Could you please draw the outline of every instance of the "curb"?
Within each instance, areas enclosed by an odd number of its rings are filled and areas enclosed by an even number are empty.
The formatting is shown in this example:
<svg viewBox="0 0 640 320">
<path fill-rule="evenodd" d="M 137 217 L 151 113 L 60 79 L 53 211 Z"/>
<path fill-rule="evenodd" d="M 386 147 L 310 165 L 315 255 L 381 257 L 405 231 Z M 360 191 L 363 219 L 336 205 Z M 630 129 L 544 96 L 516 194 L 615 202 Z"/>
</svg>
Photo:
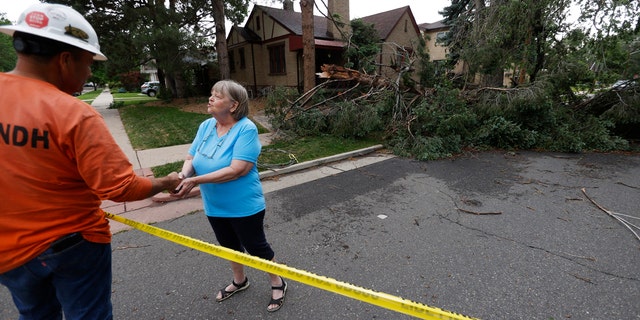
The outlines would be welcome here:
<svg viewBox="0 0 640 320">
<path fill-rule="evenodd" d="M 374 152 L 383 148 L 383 145 L 375 145 L 370 147 L 343 153 L 327 157 L 296 164 L 284 168 L 276 169 L 271 169 L 260 173 L 260 179 L 270 178 L 276 176 L 290 173 L 333 162 L 339 161 L 354 157 L 361 156 Z"/>
<path fill-rule="evenodd" d="M 369 154 L 379 150 L 383 148 L 383 145 L 375 145 L 370 147 L 343 153 L 292 165 L 284 168 L 276 169 L 271 169 L 266 171 L 260 172 L 259 176 L 261 180 L 295 172 L 326 164 Z M 194 187 L 186 197 L 180 198 L 173 197 L 167 193 L 160 193 L 152 197 L 151 200 L 155 202 L 163 203 L 177 201 L 183 199 L 200 196 L 200 191 L 199 187 Z"/>
</svg>

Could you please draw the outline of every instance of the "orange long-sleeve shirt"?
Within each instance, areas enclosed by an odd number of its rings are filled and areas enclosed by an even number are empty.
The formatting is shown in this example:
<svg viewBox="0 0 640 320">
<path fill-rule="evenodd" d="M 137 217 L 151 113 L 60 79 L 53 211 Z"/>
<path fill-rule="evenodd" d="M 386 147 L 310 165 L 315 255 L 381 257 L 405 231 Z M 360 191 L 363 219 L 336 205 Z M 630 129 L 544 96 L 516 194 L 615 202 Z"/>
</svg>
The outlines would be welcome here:
<svg viewBox="0 0 640 320">
<path fill-rule="evenodd" d="M 54 86 L 46 82 L 14 75 L 0 73 L 0 179 L 0 273 L 4 273 L 25 263 L 46 250 L 53 241 L 67 234 L 79 232 L 89 241 L 100 243 L 109 243 L 111 239 L 109 224 L 100 208 L 102 200 L 125 201 L 143 199 L 151 192 L 151 181 L 134 173 L 132 165 L 114 140 L 99 113 L 87 104 L 59 90 Z"/>
</svg>

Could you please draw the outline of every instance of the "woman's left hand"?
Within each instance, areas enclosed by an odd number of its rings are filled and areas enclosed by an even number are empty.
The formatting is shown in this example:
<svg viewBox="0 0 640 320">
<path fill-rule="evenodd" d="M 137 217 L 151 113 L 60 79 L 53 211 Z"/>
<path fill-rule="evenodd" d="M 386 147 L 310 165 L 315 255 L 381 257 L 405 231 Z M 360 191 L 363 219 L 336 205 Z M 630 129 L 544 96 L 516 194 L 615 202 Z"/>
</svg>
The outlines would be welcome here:
<svg viewBox="0 0 640 320">
<path fill-rule="evenodd" d="M 198 185 L 195 177 L 191 177 L 183 179 L 173 192 L 171 192 L 171 195 L 175 197 L 182 198 L 188 194 L 194 187 Z"/>
</svg>

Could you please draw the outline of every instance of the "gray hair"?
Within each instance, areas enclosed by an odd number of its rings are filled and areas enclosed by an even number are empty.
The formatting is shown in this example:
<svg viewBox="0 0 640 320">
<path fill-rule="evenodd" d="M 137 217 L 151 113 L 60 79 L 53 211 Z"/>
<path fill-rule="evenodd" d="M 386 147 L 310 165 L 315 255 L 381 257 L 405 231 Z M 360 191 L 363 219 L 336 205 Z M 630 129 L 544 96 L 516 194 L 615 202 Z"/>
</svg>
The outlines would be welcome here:
<svg viewBox="0 0 640 320">
<path fill-rule="evenodd" d="M 234 101 L 239 103 L 236 109 L 232 114 L 235 120 L 239 120 L 249 115 L 249 108 L 248 95 L 247 91 L 242 85 L 235 81 L 231 80 L 221 80 L 216 82 L 212 88 L 212 92 L 213 91 L 219 92 L 228 97 Z"/>
</svg>

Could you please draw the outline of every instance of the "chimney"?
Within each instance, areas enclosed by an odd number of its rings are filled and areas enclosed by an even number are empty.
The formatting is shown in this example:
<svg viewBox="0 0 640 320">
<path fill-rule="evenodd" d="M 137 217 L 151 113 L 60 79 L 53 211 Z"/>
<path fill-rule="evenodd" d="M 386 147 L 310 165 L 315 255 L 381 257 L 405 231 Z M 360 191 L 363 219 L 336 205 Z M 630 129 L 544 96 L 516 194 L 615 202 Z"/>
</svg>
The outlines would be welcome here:
<svg viewBox="0 0 640 320">
<path fill-rule="evenodd" d="M 293 11 L 294 9 L 293 0 L 284 0 L 283 3 L 283 9 L 287 11 Z"/>
<path fill-rule="evenodd" d="M 339 31 L 337 28 L 341 28 L 340 29 L 345 36 L 351 32 L 350 25 L 349 0 L 328 0 L 328 16 L 332 19 L 327 19 L 327 35 L 335 39 L 342 39 L 343 35 Z"/>
</svg>

